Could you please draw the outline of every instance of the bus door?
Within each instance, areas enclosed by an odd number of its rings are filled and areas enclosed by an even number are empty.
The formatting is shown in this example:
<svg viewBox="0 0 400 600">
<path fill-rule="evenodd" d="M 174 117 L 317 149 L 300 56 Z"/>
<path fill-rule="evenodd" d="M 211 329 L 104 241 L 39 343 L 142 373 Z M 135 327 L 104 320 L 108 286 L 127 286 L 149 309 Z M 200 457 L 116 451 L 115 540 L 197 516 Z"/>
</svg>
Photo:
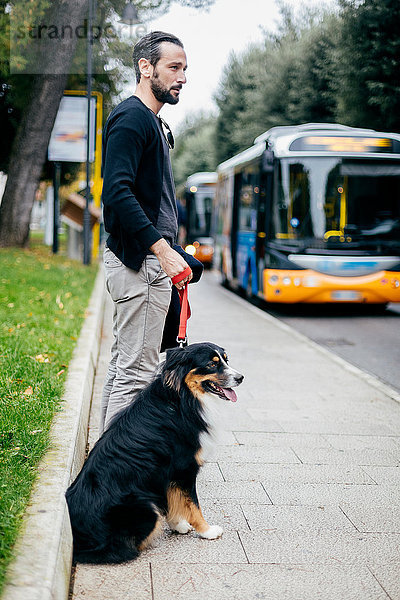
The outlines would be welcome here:
<svg viewBox="0 0 400 600">
<path fill-rule="evenodd" d="M 231 246 L 232 268 L 232 274 L 233 278 L 237 278 L 237 249 L 238 223 L 239 201 L 240 190 L 241 188 L 242 173 L 240 172 L 234 174 L 234 190 L 233 199 L 232 216 L 231 239 Z"/>
<path fill-rule="evenodd" d="M 237 277 L 239 286 L 245 290 L 250 295 L 258 293 L 258 280 L 256 260 L 257 216 L 257 206 L 259 191 L 258 171 L 256 165 L 252 164 L 245 167 L 242 172 L 241 184 L 238 193 L 238 223 L 237 246 Z"/>
<path fill-rule="evenodd" d="M 273 152 L 266 150 L 262 156 L 260 168 L 260 172 L 257 215 L 257 228 L 256 251 L 256 256 L 258 279 L 258 290 L 263 291 L 264 270 L 266 266 L 265 261 L 266 247 L 270 233 L 270 226 L 272 199 L 273 193 L 274 171 L 274 159 Z"/>
</svg>

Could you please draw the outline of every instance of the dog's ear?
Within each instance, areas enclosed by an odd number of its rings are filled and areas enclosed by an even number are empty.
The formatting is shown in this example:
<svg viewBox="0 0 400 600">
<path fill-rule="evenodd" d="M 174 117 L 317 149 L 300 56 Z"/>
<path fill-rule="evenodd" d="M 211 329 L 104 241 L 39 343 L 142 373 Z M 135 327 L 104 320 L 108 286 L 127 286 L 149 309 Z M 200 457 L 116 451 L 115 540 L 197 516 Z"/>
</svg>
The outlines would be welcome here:
<svg viewBox="0 0 400 600">
<path fill-rule="evenodd" d="M 168 368 L 174 368 L 183 362 L 184 358 L 184 350 L 186 349 L 178 347 L 180 348 L 176 348 L 168 349 L 166 352 L 166 357 L 165 366 Z"/>
<path fill-rule="evenodd" d="M 166 359 L 162 371 L 162 378 L 163 384 L 179 393 L 182 381 L 185 374 L 184 368 L 186 355 L 184 348 L 173 348 L 166 351 Z"/>
</svg>

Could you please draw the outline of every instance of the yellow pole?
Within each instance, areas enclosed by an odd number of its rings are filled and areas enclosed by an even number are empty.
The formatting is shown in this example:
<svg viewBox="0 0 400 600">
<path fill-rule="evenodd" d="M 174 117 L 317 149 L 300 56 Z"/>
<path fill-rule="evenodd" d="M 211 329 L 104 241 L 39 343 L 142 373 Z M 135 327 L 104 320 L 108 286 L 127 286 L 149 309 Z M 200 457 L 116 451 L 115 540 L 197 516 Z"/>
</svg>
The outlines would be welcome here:
<svg viewBox="0 0 400 600">
<path fill-rule="evenodd" d="M 344 176 L 343 189 L 341 194 L 340 203 L 340 232 L 343 237 L 344 235 L 344 229 L 347 223 L 347 194 L 348 180 L 348 176 Z"/>
<path fill-rule="evenodd" d="M 96 124 L 95 147 L 95 154 L 93 180 L 92 193 L 94 205 L 100 208 L 101 206 L 102 181 L 101 174 L 102 152 L 102 132 L 103 110 L 103 97 L 101 93 L 93 90 L 91 96 L 96 98 Z M 99 252 L 100 230 L 100 224 L 96 223 L 93 228 L 92 233 L 92 259 L 97 259 Z M 84 90 L 65 90 L 64 94 L 67 95 L 86 96 L 87 92 Z"/>
<path fill-rule="evenodd" d="M 101 175 L 102 153 L 102 133 L 103 111 L 103 95 L 99 92 L 92 92 L 96 97 L 97 110 L 96 113 L 96 134 L 95 157 L 94 165 L 93 188 L 92 192 L 93 194 L 94 205 L 99 208 L 101 207 L 102 180 Z M 93 228 L 92 237 L 92 259 L 97 259 L 99 254 L 100 234 L 100 224 L 96 223 Z"/>
</svg>

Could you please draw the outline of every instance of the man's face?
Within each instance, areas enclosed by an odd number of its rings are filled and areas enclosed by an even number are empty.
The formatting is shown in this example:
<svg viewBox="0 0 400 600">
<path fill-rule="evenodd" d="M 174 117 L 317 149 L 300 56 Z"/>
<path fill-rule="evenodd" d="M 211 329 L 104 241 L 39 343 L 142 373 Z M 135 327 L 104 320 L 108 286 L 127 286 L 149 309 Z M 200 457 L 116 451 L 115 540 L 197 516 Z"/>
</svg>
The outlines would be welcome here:
<svg viewBox="0 0 400 600">
<path fill-rule="evenodd" d="M 178 104 L 180 92 L 184 83 L 186 83 L 186 77 L 185 73 L 187 66 L 186 55 L 182 47 L 169 42 L 162 42 L 161 47 L 161 57 L 153 69 L 153 73 L 150 79 L 151 89 L 155 97 L 159 102 L 171 104 Z"/>
</svg>

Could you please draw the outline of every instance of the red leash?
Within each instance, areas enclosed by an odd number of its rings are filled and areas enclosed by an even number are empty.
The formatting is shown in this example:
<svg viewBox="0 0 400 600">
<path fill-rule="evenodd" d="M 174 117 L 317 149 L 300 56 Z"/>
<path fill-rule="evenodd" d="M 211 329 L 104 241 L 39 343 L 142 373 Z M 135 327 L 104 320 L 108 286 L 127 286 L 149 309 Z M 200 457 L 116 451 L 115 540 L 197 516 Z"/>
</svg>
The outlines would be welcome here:
<svg viewBox="0 0 400 600">
<path fill-rule="evenodd" d="M 181 307 L 179 328 L 178 332 L 177 341 L 180 347 L 183 348 L 187 343 L 187 336 L 186 332 L 187 328 L 187 320 L 191 317 L 191 312 L 188 300 L 188 282 L 186 282 L 183 288 L 178 290 Z M 178 283 L 190 275 L 192 271 L 189 266 L 185 270 L 172 278 L 172 282 L 174 285 Z"/>
</svg>

